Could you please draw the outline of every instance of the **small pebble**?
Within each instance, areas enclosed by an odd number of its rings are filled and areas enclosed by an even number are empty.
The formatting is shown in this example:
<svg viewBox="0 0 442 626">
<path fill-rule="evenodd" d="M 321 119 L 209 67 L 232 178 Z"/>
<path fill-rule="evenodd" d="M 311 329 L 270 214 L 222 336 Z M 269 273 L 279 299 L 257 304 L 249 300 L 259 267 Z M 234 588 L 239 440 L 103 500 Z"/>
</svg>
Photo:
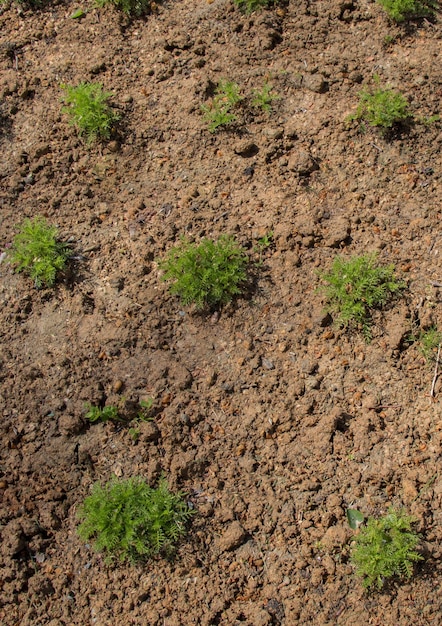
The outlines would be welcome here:
<svg viewBox="0 0 442 626">
<path fill-rule="evenodd" d="M 123 386 L 123 381 L 119 380 L 117 380 L 113 383 L 113 387 L 112 388 L 114 393 L 118 393 L 122 390 Z"/>
</svg>

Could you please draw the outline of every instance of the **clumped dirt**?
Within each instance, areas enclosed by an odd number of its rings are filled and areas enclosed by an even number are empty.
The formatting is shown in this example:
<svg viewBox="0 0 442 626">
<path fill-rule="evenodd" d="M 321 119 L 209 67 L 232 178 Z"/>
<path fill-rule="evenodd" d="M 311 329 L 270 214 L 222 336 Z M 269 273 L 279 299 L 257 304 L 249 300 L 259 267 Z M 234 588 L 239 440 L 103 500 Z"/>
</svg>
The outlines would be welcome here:
<svg viewBox="0 0 442 626">
<path fill-rule="evenodd" d="M 1 252 L 5 252 L 24 216 L 45 215 L 76 253 L 68 275 L 52 290 L 36 290 L 26 277 L 15 274 L 3 256 L 0 264 L 1 514 L 0 622 L 6 626 L 52 625 L 291 626 L 295 624 L 417 626 L 441 623 L 442 475 L 440 471 L 442 427 L 440 384 L 430 398 L 434 364 L 426 365 L 412 336 L 436 323 L 442 329 L 440 271 L 442 176 L 442 124 L 418 121 L 440 112 L 442 89 L 440 22 L 424 22 L 394 27 L 376 2 L 291 1 L 246 17 L 227 0 L 160 4 L 147 18 L 128 22 L 112 9 L 90 8 L 82 19 L 70 19 L 80 2 L 51 3 L 34 12 L 12 5 L 0 9 L 0 154 Z M 94 481 L 140 474 L 153 485 L 164 472 L 172 488 L 185 490 L 197 513 L 174 561 L 154 560 L 142 566 L 110 566 L 76 535 L 76 512 Z M 197 239 L 232 233 L 249 252 L 257 276 L 248 294 L 212 316 L 184 309 L 160 279 L 157 262 L 182 234 Z M 351 506 L 368 515 L 381 515 L 391 503 L 417 516 L 425 558 L 408 583 L 387 585 L 381 593 L 365 593 L 348 559 L 351 536 L 344 511 Z M 317 270 L 328 270 L 336 253 L 348 256 L 376 250 L 408 283 L 404 295 L 375 318 L 372 343 L 336 327 L 326 313 Z M 102 82 L 122 118 L 111 141 L 87 147 L 61 112 L 61 83 Z M 348 121 L 363 86 L 372 84 L 374 74 L 406 95 L 417 123 L 387 139 Z M 236 125 L 211 135 L 199 109 L 220 79 L 236 80 L 245 97 Z M 134 441 L 125 425 L 85 423 L 85 403 L 117 405 L 129 417 L 140 400 L 152 397 L 155 420 L 139 424 L 140 438 Z M 250 94 L 268 79 L 279 96 L 269 115 L 250 108 Z M 257 252 L 258 239 L 273 231 L 272 246 Z"/>
</svg>

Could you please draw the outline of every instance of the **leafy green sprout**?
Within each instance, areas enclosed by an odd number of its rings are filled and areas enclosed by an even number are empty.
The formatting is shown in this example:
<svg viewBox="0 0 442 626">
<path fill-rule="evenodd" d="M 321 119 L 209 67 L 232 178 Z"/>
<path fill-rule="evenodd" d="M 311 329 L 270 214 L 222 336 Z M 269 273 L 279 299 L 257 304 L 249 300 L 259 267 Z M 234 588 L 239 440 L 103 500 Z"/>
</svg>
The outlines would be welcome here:
<svg viewBox="0 0 442 626">
<path fill-rule="evenodd" d="M 204 118 L 209 125 L 208 128 L 211 133 L 216 132 L 222 126 L 226 126 L 237 120 L 237 116 L 231 110 L 243 99 L 239 91 L 239 87 L 235 82 L 226 80 L 221 80 L 215 90 L 214 98 L 209 103 L 201 105 L 201 110 L 204 114 Z"/>
<path fill-rule="evenodd" d="M 271 0 L 234 0 L 234 2 L 238 8 L 248 15 L 258 10 L 265 8 L 269 6 Z"/>
<path fill-rule="evenodd" d="M 424 17 L 432 17 L 434 14 L 438 6 L 437 2 L 433 0 L 378 0 L 378 2 L 385 10 L 391 19 L 398 23 L 400 23 L 410 19 Z"/>
<path fill-rule="evenodd" d="M 111 405 L 102 407 L 98 406 L 94 406 L 88 403 L 86 406 L 87 411 L 85 415 L 85 418 L 92 423 L 100 422 L 115 421 L 122 421 L 119 415 L 117 407 Z"/>
<path fill-rule="evenodd" d="M 369 254 L 348 259 L 338 256 L 334 259 L 330 272 L 320 274 L 326 285 L 322 288 L 325 292 L 328 302 L 328 310 L 337 315 L 337 322 L 345 328 L 355 326 L 361 329 L 367 341 L 371 338 L 371 314 L 374 309 L 380 308 L 405 287 L 405 283 L 397 280 L 394 274 L 394 265 L 390 264 L 386 266 L 378 265 L 377 254 Z"/>
<path fill-rule="evenodd" d="M 366 525 L 361 527 L 355 536 L 350 558 L 356 569 L 356 573 L 363 578 L 363 587 L 381 589 L 387 579 L 396 576 L 403 578 L 410 578 L 413 573 L 413 565 L 424 558 L 416 550 L 421 539 L 412 529 L 412 525 L 415 519 L 404 512 L 390 508 L 385 516 L 378 518 L 368 518 Z"/>
<path fill-rule="evenodd" d="M 178 295 L 184 305 L 194 303 L 197 309 L 201 309 L 226 304 L 242 292 L 242 286 L 247 278 L 246 270 L 248 258 L 245 252 L 238 244 L 232 236 L 222 236 L 216 241 L 204 239 L 198 244 L 182 239 L 179 245 L 171 249 L 164 260 L 159 263 L 159 267 L 164 271 L 163 280 L 174 280 L 170 288 L 171 293 Z"/>
<path fill-rule="evenodd" d="M 259 258 L 258 265 L 262 264 L 263 255 L 265 250 L 269 248 L 273 242 L 274 231 L 270 231 L 262 237 L 257 240 L 256 246 L 254 246 L 254 252 L 259 253 Z"/>
<path fill-rule="evenodd" d="M 437 352 L 439 347 L 442 343 L 442 332 L 438 330 L 436 326 L 433 326 L 426 331 L 422 331 L 419 337 L 420 350 L 422 354 L 427 362 L 435 361 L 437 357 Z"/>
<path fill-rule="evenodd" d="M 349 117 L 350 120 L 365 120 L 370 126 L 379 128 L 384 135 L 396 125 L 403 124 L 412 118 L 407 100 L 401 93 L 389 88 L 384 89 L 379 87 L 373 91 L 364 90 L 360 94 L 360 99 L 358 107 L 355 114 Z M 376 76 L 374 81 L 379 82 Z"/>
<path fill-rule="evenodd" d="M 139 439 L 140 433 L 139 423 L 153 421 L 154 417 L 152 414 L 152 410 L 154 401 L 153 398 L 149 398 L 146 400 L 141 400 L 139 404 L 140 408 L 135 418 L 134 417 L 131 421 L 132 426 L 129 428 L 128 433 L 135 443 Z"/>
<path fill-rule="evenodd" d="M 8 257 L 11 263 L 16 265 L 16 271 L 26 273 L 34 282 L 37 289 L 45 286 L 50 287 L 54 285 L 58 274 L 63 271 L 71 254 L 67 244 L 58 241 L 58 231 L 57 227 L 49 225 L 43 217 L 38 216 L 32 219 L 25 219 L 21 225 L 19 232 L 14 238 L 11 248 L 8 252 Z"/>
<path fill-rule="evenodd" d="M 112 562 L 116 559 L 122 562 L 136 562 L 160 554 L 171 556 L 175 550 L 178 540 L 186 534 L 186 526 L 195 511 L 191 509 L 184 499 L 184 494 L 180 492 L 175 494 L 169 491 L 167 481 L 162 476 L 157 488 L 151 488 L 140 476 L 127 479 L 112 479 L 104 485 L 97 483 L 93 486 L 91 493 L 84 501 L 79 510 L 78 516 L 81 521 L 78 530 L 80 537 L 86 541 L 93 540 L 95 549 L 100 552 L 104 552 L 108 563 Z"/>
<path fill-rule="evenodd" d="M 388 35 L 385 36 L 382 43 L 384 47 L 388 48 L 390 46 L 394 44 L 396 40 L 396 36 L 388 34 Z"/>
<path fill-rule="evenodd" d="M 272 85 L 267 82 L 265 82 L 261 90 L 254 90 L 253 94 L 252 105 L 254 107 L 262 109 L 265 112 L 269 114 L 272 109 L 272 102 L 280 99 L 278 94 L 274 93 Z"/>
<path fill-rule="evenodd" d="M 95 0 L 98 7 L 104 7 L 108 5 L 112 5 L 129 17 L 139 17 L 147 13 L 151 10 L 152 4 L 152 0 Z"/>
<path fill-rule="evenodd" d="M 81 83 L 76 87 L 65 85 L 60 86 L 66 93 L 62 99 L 67 106 L 62 107 L 62 112 L 66 114 L 70 117 L 70 124 L 75 126 L 78 130 L 80 134 L 85 136 L 88 144 L 98 139 L 107 139 L 111 136 L 111 132 L 114 125 L 118 120 L 119 116 L 111 108 L 108 103 L 109 98 L 114 94 L 103 91 L 103 86 L 99 83 Z"/>
</svg>

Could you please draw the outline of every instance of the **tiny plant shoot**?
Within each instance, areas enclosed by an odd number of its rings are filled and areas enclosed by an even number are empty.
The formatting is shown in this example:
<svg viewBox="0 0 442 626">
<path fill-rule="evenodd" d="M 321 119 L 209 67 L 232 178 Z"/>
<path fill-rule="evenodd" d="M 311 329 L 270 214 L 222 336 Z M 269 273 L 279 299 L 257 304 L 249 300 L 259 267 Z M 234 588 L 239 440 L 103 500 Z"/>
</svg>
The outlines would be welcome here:
<svg viewBox="0 0 442 626">
<path fill-rule="evenodd" d="M 242 11 L 247 14 L 250 14 L 260 9 L 269 7 L 270 0 L 234 0 L 234 2 L 238 7 Z"/>
<path fill-rule="evenodd" d="M 356 573 L 363 578 L 363 587 L 381 589 L 386 580 L 394 576 L 401 578 L 412 578 L 414 563 L 423 559 L 422 555 L 416 551 L 421 538 L 412 529 L 412 523 L 416 520 L 404 512 L 390 508 L 386 515 L 378 519 L 369 518 L 366 525 L 360 527 L 359 532 L 354 538 L 354 543 L 351 553 L 351 560 L 356 568 Z"/>
<path fill-rule="evenodd" d="M 347 260 L 340 256 L 335 258 L 330 271 L 321 275 L 326 284 L 323 288 L 327 297 L 329 310 L 337 315 L 337 322 L 345 328 L 354 326 L 362 330 L 367 340 L 371 338 L 371 313 L 373 309 L 380 308 L 387 303 L 390 298 L 404 288 L 405 284 L 396 279 L 393 265 L 382 266 L 378 264 L 376 253 L 355 257 Z"/>
<path fill-rule="evenodd" d="M 438 349 L 442 342 L 442 332 L 437 329 L 437 327 L 433 326 L 426 331 L 422 331 L 419 336 L 420 350 L 422 354 L 427 362 L 432 362 L 436 361 Z"/>
<path fill-rule="evenodd" d="M 70 119 L 70 124 L 75 126 L 78 130 L 80 135 L 84 136 L 89 144 L 98 139 L 109 139 L 113 126 L 120 117 L 109 107 L 108 101 L 112 94 L 111 92 L 104 92 L 100 83 L 82 83 L 75 87 L 64 85 L 60 86 L 66 91 L 63 101 L 67 104 L 62 108 L 62 112 L 68 115 Z"/>
<path fill-rule="evenodd" d="M 118 409 L 114 406 L 107 406 L 103 407 L 95 406 L 88 404 L 86 406 L 87 411 L 85 417 L 88 421 L 92 423 L 101 422 L 106 422 L 110 420 L 117 421 L 121 421 L 121 418 L 119 416 Z"/>
<path fill-rule="evenodd" d="M 170 288 L 171 293 L 179 295 L 184 305 L 194 303 L 197 309 L 225 304 L 231 301 L 234 296 L 241 293 L 241 288 L 247 279 L 246 269 L 248 258 L 244 251 L 231 236 L 221 236 L 216 242 L 205 238 L 198 244 L 182 240 L 180 244 L 170 250 L 165 259 L 159 265 L 164 272 L 163 280 L 174 280 Z"/>
<path fill-rule="evenodd" d="M 399 23 L 415 18 L 432 17 L 437 9 L 437 2 L 433 0 L 378 0 L 379 4 L 383 7 L 391 19 Z"/>
<path fill-rule="evenodd" d="M 237 116 L 232 111 L 235 107 L 242 99 L 242 97 L 239 92 L 239 86 L 235 83 L 231 81 L 223 80 L 217 86 L 214 97 L 209 103 L 201 105 L 201 109 L 204 114 L 210 132 L 216 132 L 219 128 L 230 124 L 237 120 Z"/>
<path fill-rule="evenodd" d="M 129 17 L 139 17 L 147 13 L 151 10 L 152 4 L 152 0 L 96 0 L 96 4 L 100 7 L 104 7 L 108 5 L 112 5 Z"/>
<path fill-rule="evenodd" d="M 279 95 L 273 92 L 273 86 L 267 82 L 265 82 L 261 90 L 254 90 L 253 94 L 252 103 L 252 107 L 259 108 L 266 113 L 270 115 L 272 108 L 272 102 L 279 99 Z"/>
<path fill-rule="evenodd" d="M 53 286 L 59 273 L 63 271 L 70 254 L 68 246 L 57 239 L 58 229 L 54 226 L 49 225 L 45 219 L 38 216 L 32 219 L 25 219 L 13 241 L 11 249 L 8 256 L 12 264 L 16 265 L 16 271 L 26 273 L 34 282 L 36 288 Z"/>
<path fill-rule="evenodd" d="M 125 479 L 113 479 L 103 486 L 99 483 L 94 484 L 90 495 L 85 500 L 79 511 L 80 525 L 77 532 L 84 541 L 92 540 L 97 551 L 104 552 L 107 562 L 111 562 L 116 559 L 122 562 L 136 562 L 158 554 L 171 557 L 179 539 L 186 534 L 186 526 L 194 512 L 185 501 L 183 493 L 174 494 L 170 492 L 166 480 L 161 478 L 157 488 L 152 488 L 140 477 Z"/>
<path fill-rule="evenodd" d="M 358 107 L 355 114 L 348 119 L 363 120 L 373 127 L 379 128 L 382 134 L 386 134 L 396 126 L 404 124 L 412 118 L 407 99 L 401 94 L 389 88 L 382 89 L 379 87 L 372 91 L 365 90 L 360 93 L 360 99 Z M 379 84 L 379 78 L 375 76 L 375 82 Z"/>
</svg>

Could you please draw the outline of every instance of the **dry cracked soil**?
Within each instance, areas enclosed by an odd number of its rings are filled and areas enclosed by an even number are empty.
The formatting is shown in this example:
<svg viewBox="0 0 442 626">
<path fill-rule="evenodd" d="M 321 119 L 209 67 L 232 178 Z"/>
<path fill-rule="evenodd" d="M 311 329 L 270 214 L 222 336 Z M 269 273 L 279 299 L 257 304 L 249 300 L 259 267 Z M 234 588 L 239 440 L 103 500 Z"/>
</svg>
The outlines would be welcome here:
<svg viewBox="0 0 442 626">
<path fill-rule="evenodd" d="M 441 285 L 442 123 L 424 123 L 440 111 L 442 91 L 441 25 L 437 18 L 395 26 L 377 3 L 367 0 L 290 0 L 246 16 L 229 0 L 174 0 L 153 6 L 144 18 L 129 20 L 115 9 L 66 0 L 30 8 L 12 3 L 0 5 L 0 407 L 1 411 L 0 490 L 0 623 L 5 626 L 67 625 L 232 626 L 357 625 L 418 626 L 442 624 L 441 551 L 442 532 L 441 389 L 434 362 L 421 356 L 419 332 L 442 324 Z M 77 535 L 77 510 L 95 482 L 138 475 L 155 485 L 163 472 L 173 490 L 182 490 L 197 512 L 173 560 L 158 558 L 142 564 L 111 566 Z M 244 296 L 220 310 L 198 313 L 170 294 L 157 263 L 183 235 L 195 240 L 234 234 L 250 258 L 254 279 Z M 365 592 L 348 557 L 353 533 L 346 522 L 346 508 L 356 508 L 368 516 L 382 515 L 391 504 L 414 514 L 424 557 L 410 580 L 387 583 L 380 592 Z M 407 286 L 402 295 L 375 316 L 370 344 L 355 330 L 345 331 L 326 312 L 320 272 L 328 270 L 337 254 L 348 257 L 377 251 L 381 263 L 392 263 Z M 44 215 L 75 253 L 68 270 L 52 289 L 36 289 L 26 276 L 16 273 L 5 255 L 22 219 Z M 61 110 L 62 84 L 75 85 L 86 80 L 102 83 L 121 119 L 108 142 L 84 143 Z M 387 136 L 348 119 L 357 107 L 361 90 L 374 84 L 376 74 L 381 82 L 404 93 L 414 121 Z M 210 134 L 201 109 L 221 79 L 236 81 L 243 96 L 234 124 Z M 116 405 L 126 415 L 152 397 L 154 420 L 139 423 L 137 438 L 126 423 L 87 423 L 84 404 Z M 269 113 L 252 106 L 252 94 L 268 82 L 277 96 Z M 79 8 L 85 12 L 79 20 L 70 17 Z"/>
</svg>

